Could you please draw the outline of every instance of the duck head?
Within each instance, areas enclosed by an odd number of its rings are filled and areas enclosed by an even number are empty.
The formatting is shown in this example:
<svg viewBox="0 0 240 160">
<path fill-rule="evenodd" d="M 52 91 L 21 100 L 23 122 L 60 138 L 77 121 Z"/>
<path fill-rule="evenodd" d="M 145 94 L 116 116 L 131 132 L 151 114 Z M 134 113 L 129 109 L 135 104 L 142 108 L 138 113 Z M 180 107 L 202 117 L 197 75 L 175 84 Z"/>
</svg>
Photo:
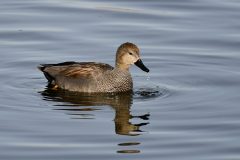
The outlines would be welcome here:
<svg viewBox="0 0 240 160">
<path fill-rule="evenodd" d="M 120 69 L 127 70 L 128 70 L 130 66 L 134 64 L 143 70 L 143 71 L 148 72 L 149 72 L 149 70 L 143 63 L 140 57 L 140 51 L 138 47 L 135 44 L 127 42 L 118 47 L 116 55 L 116 67 Z"/>
</svg>

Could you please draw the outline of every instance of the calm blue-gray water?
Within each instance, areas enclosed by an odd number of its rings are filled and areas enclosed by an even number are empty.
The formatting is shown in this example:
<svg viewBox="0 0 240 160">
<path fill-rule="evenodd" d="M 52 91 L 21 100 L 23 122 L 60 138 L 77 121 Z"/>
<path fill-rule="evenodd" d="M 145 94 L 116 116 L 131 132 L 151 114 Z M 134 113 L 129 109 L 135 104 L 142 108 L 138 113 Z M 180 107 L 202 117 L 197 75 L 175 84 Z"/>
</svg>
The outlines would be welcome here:
<svg viewBox="0 0 240 160">
<path fill-rule="evenodd" d="M 114 1 L 106 0 L 100 1 L 71 0 L 0 0 L 0 133 L 0 160 L 77 160 L 81 159 L 98 160 L 180 160 L 235 160 L 240 159 L 240 33 L 240 1 L 236 0 L 154 0 Z M 130 67 L 134 82 L 134 94 L 112 95 L 97 95 L 93 96 L 54 90 L 50 90 L 46 87 L 47 81 L 41 72 L 37 70 L 37 65 L 43 63 L 56 63 L 66 61 L 94 61 L 107 63 L 114 65 L 115 52 L 118 46 L 125 42 L 133 42 L 139 46 L 144 64 L 151 70 L 147 75 L 135 66 Z"/>
</svg>

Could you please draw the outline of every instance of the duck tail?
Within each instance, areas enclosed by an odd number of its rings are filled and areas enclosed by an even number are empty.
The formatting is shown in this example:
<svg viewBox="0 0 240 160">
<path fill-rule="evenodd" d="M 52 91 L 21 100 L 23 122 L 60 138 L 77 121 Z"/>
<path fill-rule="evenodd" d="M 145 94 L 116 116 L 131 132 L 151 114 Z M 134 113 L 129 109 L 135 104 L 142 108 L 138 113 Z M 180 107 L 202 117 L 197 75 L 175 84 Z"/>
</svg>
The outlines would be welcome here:
<svg viewBox="0 0 240 160">
<path fill-rule="evenodd" d="M 43 72 L 44 75 L 48 81 L 49 84 L 52 84 L 55 79 L 55 78 L 51 76 L 48 72 L 45 71 L 45 67 L 46 69 L 49 65 L 50 66 L 52 65 L 44 64 L 39 64 L 41 65 L 37 66 L 38 69 Z"/>
<path fill-rule="evenodd" d="M 40 71 L 44 72 L 44 70 L 46 67 L 41 64 L 38 66 L 37 67 Z"/>
</svg>

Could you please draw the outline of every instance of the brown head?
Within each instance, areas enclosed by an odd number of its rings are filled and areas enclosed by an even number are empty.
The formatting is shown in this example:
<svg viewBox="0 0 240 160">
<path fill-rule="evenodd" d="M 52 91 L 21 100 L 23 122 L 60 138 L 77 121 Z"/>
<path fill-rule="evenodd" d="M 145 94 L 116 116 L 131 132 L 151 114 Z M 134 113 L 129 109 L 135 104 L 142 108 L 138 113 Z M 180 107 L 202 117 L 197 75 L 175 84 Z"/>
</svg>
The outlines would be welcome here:
<svg viewBox="0 0 240 160">
<path fill-rule="evenodd" d="M 140 51 L 138 47 L 134 44 L 129 42 L 126 42 L 118 47 L 116 55 L 116 60 L 115 64 L 117 68 L 125 70 L 128 70 L 130 66 L 134 64 L 143 70 L 143 71 L 148 72 L 149 72 L 149 70 L 142 62 L 140 58 Z"/>
</svg>

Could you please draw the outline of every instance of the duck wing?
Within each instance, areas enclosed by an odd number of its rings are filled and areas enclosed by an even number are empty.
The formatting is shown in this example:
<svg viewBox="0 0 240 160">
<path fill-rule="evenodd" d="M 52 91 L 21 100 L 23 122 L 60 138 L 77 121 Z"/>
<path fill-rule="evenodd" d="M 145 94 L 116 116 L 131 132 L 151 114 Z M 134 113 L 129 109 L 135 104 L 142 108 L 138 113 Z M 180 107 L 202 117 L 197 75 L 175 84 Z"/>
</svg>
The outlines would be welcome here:
<svg viewBox="0 0 240 160">
<path fill-rule="evenodd" d="M 41 64 L 38 68 L 42 71 L 49 82 L 50 83 L 51 83 L 59 79 L 64 79 L 64 81 L 66 81 L 76 79 L 81 80 L 79 79 L 85 80 L 89 79 L 87 80 L 95 79 L 100 76 L 105 72 L 113 70 L 113 67 L 107 64 L 102 63 L 88 62 L 77 62 L 69 61 L 71 62 L 66 62 L 55 64 Z"/>
</svg>

